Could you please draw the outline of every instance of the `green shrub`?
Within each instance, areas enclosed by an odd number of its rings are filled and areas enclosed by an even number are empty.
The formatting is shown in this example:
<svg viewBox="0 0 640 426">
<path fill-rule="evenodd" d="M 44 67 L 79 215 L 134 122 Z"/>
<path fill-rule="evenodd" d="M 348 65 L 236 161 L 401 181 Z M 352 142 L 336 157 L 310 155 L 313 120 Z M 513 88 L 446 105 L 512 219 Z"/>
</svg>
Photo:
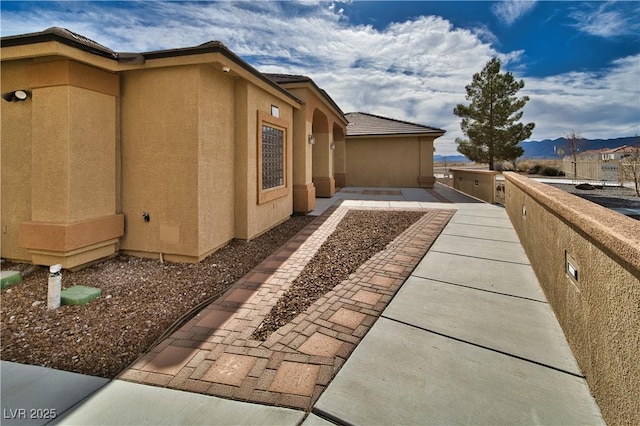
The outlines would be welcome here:
<svg viewBox="0 0 640 426">
<path fill-rule="evenodd" d="M 561 172 L 558 168 L 549 166 L 547 166 L 543 168 L 541 174 L 544 176 L 560 176 L 560 172 Z"/>
<path fill-rule="evenodd" d="M 536 175 L 540 174 L 543 169 L 543 166 L 540 164 L 536 163 L 528 169 L 527 173 L 529 174 Z"/>
</svg>

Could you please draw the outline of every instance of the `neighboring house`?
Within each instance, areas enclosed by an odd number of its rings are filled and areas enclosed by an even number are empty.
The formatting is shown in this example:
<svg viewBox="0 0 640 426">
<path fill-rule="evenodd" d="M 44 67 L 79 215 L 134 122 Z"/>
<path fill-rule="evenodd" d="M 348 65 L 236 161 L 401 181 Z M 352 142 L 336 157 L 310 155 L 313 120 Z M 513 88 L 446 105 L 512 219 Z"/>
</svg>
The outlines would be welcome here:
<svg viewBox="0 0 640 426">
<path fill-rule="evenodd" d="M 617 160 L 621 160 L 628 156 L 632 154 L 636 148 L 626 145 L 624 145 L 619 147 L 610 149 L 605 149 L 601 151 L 601 159 L 604 161 Z"/>
<path fill-rule="evenodd" d="M 41 32 L 2 38 L 2 195 L 2 258 L 45 265 L 60 263 L 66 268 L 75 268 L 119 252 L 171 260 L 197 262 L 234 238 L 251 239 L 286 220 L 293 212 L 306 213 L 314 208 L 316 196 L 331 197 L 337 186 L 343 186 L 349 176 L 345 142 L 347 119 L 333 100 L 308 77 L 262 74 L 217 41 L 193 47 L 141 53 L 119 53 L 71 31 L 55 27 Z M 426 174 L 431 166 L 423 165 Z"/>
<path fill-rule="evenodd" d="M 444 134 L 445 130 L 360 112 L 346 113 L 348 121 L 346 143 L 346 169 L 348 173 L 346 179 L 347 186 L 381 187 L 433 187 L 435 182 L 433 167 L 434 140 Z"/>
<path fill-rule="evenodd" d="M 626 157 L 632 155 L 634 147 L 625 145 L 615 148 L 608 148 L 584 151 L 577 154 L 575 163 L 571 155 L 563 157 L 563 170 L 567 177 L 580 179 L 584 179 L 611 182 L 623 182 L 623 172 L 620 162 Z"/>
</svg>

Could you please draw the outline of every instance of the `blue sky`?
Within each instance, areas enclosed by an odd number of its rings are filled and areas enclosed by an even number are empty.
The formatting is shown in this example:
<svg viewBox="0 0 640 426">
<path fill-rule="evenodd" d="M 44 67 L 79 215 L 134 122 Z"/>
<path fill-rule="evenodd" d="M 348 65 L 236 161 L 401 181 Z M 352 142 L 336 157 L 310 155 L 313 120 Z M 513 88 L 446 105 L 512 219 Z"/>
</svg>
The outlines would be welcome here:
<svg viewBox="0 0 640 426">
<path fill-rule="evenodd" d="M 2 0 L 0 30 L 2 36 L 41 31 L 52 26 L 61 26 L 86 36 L 114 50 L 139 52 L 198 45 L 211 40 L 220 41 L 261 71 L 307 75 L 328 92 L 345 112 L 362 111 L 443 128 L 448 133 L 436 141 L 437 154 L 456 153 L 455 137 L 462 137 L 459 118 L 451 113 L 456 104 L 465 102 L 465 87 L 493 56 L 500 58 L 506 71 L 526 81 L 521 94 L 531 98 L 524 111 L 523 121 L 537 123 L 531 140 L 554 139 L 570 131 L 580 132 L 587 139 L 640 135 L 640 1 L 576 2 L 554 1 L 407 1 L 322 1 L 308 0 L 279 2 L 251 1 L 232 2 L 178 1 L 13 2 Z"/>
</svg>

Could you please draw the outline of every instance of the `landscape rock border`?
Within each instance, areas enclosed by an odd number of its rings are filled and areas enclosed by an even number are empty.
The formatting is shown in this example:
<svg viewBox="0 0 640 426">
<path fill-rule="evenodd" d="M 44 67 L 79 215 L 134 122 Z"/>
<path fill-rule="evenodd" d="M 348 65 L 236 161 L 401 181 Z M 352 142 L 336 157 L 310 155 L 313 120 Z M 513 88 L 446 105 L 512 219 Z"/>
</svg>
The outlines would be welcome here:
<svg viewBox="0 0 640 426">
<path fill-rule="evenodd" d="M 425 214 L 383 250 L 377 253 L 346 279 L 319 299 L 303 313 L 275 332 L 264 343 L 250 337 L 272 307 L 313 256 L 349 208 L 334 205 L 284 246 L 239 281 L 221 297 L 120 375 L 120 379 L 240 400 L 308 410 L 317 399 L 376 320 L 448 222 L 455 210 L 416 209 L 390 209 L 421 211 Z M 355 209 L 380 210 L 360 207 Z"/>
</svg>

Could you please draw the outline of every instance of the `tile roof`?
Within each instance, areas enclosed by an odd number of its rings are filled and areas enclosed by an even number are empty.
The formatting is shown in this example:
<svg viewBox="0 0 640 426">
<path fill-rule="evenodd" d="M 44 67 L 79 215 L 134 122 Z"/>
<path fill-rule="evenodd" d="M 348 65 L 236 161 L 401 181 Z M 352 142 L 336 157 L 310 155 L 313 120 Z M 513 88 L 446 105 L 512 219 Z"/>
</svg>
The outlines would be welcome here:
<svg viewBox="0 0 640 426">
<path fill-rule="evenodd" d="M 361 112 L 354 112 L 345 114 L 349 122 L 347 129 L 347 136 L 366 136 L 389 135 L 416 135 L 425 134 L 442 136 L 446 131 L 438 128 L 437 128 L 375 115 Z"/>
<path fill-rule="evenodd" d="M 225 46 L 221 41 L 210 41 L 197 46 L 162 50 L 140 53 L 116 52 L 84 36 L 64 28 L 52 27 L 39 32 L 30 33 L 11 36 L 5 36 L 1 38 L 1 47 L 7 47 L 25 45 L 54 41 L 100 56 L 105 57 L 123 63 L 142 64 L 149 59 L 154 59 L 213 53 L 220 53 L 275 89 L 293 100 L 298 104 L 303 103 L 281 86 L 246 62 Z"/>
<path fill-rule="evenodd" d="M 312 79 L 309 77 L 300 75 L 280 74 L 269 73 L 265 73 L 266 76 L 274 81 L 279 84 L 293 83 L 302 82 L 312 82 Z"/>
<path fill-rule="evenodd" d="M 622 152 L 622 153 L 631 152 L 635 150 L 636 148 L 632 146 L 624 145 L 614 148 L 606 148 L 602 150 L 603 154 L 607 153 L 611 153 Z"/>
<path fill-rule="evenodd" d="M 64 44 L 79 48 L 88 52 L 113 59 L 118 59 L 118 53 L 84 36 L 61 27 L 51 27 L 39 32 L 2 37 L 2 47 L 50 41 L 58 41 Z"/>
</svg>

